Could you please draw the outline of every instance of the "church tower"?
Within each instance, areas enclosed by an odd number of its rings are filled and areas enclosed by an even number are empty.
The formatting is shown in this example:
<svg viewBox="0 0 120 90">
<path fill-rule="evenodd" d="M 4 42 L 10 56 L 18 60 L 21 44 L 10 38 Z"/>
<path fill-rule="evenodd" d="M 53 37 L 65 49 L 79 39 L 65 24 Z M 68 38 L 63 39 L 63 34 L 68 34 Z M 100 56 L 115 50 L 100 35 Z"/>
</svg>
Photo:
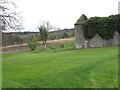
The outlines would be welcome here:
<svg viewBox="0 0 120 90">
<path fill-rule="evenodd" d="M 86 19 L 87 21 L 87 17 L 83 14 L 81 16 L 77 21 L 74 26 L 75 32 L 75 47 L 76 49 L 85 48 L 85 39 L 83 35 L 83 24 Z"/>
</svg>

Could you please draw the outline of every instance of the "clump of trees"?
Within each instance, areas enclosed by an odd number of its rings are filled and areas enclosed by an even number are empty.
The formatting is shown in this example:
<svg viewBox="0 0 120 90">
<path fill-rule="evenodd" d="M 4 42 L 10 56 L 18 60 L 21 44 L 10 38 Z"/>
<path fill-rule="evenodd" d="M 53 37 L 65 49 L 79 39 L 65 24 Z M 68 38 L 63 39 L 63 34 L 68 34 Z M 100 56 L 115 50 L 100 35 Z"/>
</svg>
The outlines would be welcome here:
<svg viewBox="0 0 120 90">
<path fill-rule="evenodd" d="M 8 34 L 4 34 L 3 32 L 2 37 L 2 46 L 7 46 L 14 45 L 23 44 L 25 39 L 24 39 L 18 35 L 14 35 L 10 34 L 12 35 Z"/>
<path fill-rule="evenodd" d="M 51 40 L 58 39 L 56 40 L 67 38 L 74 37 L 74 28 L 69 29 L 65 29 L 61 30 L 59 28 L 55 31 L 49 32 L 49 38 L 47 39 Z"/>
<path fill-rule="evenodd" d="M 108 17 L 92 17 L 87 20 L 83 23 L 83 31 L 85 39 L 91 39 L 97 34 L 98 34 L 104 39 L 109 39 L 113 38 L 115 31 L 118 31 L 120 34 L 120 14 L 116 15 L 112 15 Z"/>
<path fill-rule="evenodd" d="M 36 38 L 38 38 L 37 34 L 26 34 L 28 35 L 20 33 L 19 32 L 17 33 L 2 33 L 2 46 L 7 46 L 14 45 L 25 44 L 30 40 L 31 40 L 33 36 Z M 18 33 L 19 33 L 19 34 L 18 35 Z"/>
</svg>

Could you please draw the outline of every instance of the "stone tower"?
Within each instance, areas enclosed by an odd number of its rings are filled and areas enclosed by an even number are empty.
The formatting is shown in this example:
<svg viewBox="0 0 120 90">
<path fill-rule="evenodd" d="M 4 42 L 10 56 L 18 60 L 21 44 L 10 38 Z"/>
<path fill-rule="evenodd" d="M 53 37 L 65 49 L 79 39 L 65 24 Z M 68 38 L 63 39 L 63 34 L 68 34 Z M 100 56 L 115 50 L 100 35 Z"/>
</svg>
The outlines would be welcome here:
<svg viewBox="0 0 120 90">
<path fill-rule="evenodd" d="M 87 21 L 87 17 L 83 14 L 81 16 L 77 21 L 74 26 L 75 28 L 74 27 L 75 31 L 75 47 L 76 49 L 85 48 L 85 39 L 83 35 L 83 24 L 86 19 Z"/>
</svg>

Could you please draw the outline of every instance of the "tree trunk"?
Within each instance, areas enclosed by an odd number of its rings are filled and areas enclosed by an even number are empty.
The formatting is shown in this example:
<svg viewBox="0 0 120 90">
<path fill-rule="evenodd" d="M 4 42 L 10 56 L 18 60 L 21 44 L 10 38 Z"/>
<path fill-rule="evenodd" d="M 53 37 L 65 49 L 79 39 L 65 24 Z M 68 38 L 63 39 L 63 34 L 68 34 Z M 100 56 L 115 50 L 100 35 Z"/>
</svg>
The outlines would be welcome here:
<svg viewBox="0 0 120 90">
<path fill-rule="evenodd" d="M 46 44 L 48 43 L 44 43 L 44 50 L 46 50 L 47 46 Z"/>
</svg>

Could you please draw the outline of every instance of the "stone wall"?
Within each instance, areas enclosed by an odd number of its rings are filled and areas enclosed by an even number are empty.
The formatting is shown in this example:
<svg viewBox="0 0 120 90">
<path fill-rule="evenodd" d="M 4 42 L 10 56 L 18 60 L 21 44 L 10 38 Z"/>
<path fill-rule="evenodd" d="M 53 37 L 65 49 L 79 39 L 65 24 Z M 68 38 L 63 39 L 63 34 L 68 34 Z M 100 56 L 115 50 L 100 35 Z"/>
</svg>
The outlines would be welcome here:
<svg viewBox="0 0 120 90">
<path fill-rule="evenodd" d="M 113 43 L 114 41 L 113 45 L 120 45 L 119 43 L 120 35 L 116 30 L 114 37 L 113 38 Z"/>
<path fill-rule="evenodd" d="M 116 31 L 113 38 L 111 39 L 106 40 L 102 39 L 100 35 L 98 35 L 98 34 L 93 37 L 92 39 L 86 40 L 85 39 L 83 33 L 83 24 L 85 20 L 86 22 L 87 18 L 83 13 L 82 15 L 77 21 L 75 24 L 75 29 L 74 27 L 75 31 L 74 29 L 75 33 L 75 48 L 77 49 L 84 48 L 99 47 L 111 46 L 115 46 L 120 45 L 120 41 L 117 40 L 120 40 L 120 34 Z"/>
<path fill-rule="evenodd" d="M 104 45 L 104 40 L 97 34 L 98 35 L 94 35 L 96 36 L 90 40 L 88 40 L 87 47 L 103 47 Z"/>
<path fill-rule="evenodd" d="M 94 38 L 87 40 L 86 41 L 83 35 L 83 32 L 82 25 L 75 25 L 75 48 L 77 49 L 84 48 L 99 47 L 112 46 L 116 46 L 120 45 L 120 41 L 117 40 L 120 40 L 120 34 L 116 31 L 114 35 L 113 39 L 110 39 L 106 40 L 102 39 L 100 35 L 98 35 L 98 34 L 94 36 Z"/>
</svg>

